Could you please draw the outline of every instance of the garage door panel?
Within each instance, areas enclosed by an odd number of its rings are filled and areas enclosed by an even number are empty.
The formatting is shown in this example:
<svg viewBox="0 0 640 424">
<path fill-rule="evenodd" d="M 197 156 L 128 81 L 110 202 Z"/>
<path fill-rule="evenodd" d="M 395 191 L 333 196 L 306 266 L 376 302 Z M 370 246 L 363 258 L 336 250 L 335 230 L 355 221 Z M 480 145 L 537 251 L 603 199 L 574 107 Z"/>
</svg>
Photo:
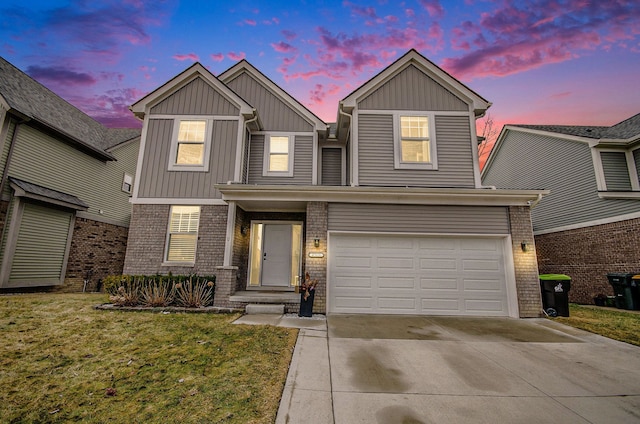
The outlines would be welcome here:
<svg viewBox="0 0 640 424">
<path fill-rule="evenodd" d="M 508 315 L 504 253 L 504 238 L 476 237 L 453 237 L 365 234 L 339 234 L 331 236 L 329 248 L 329 312 L 348 313 L 373 313 L 473 315 Z"/>
<path fill-rule="evenodd" d="M 458 289 L 458 278 L 424 278 L 424 277 L 420 279 L 420 288 L 424 290 L 447 290 Z"/>
<path fill-rule="evenodd" d="M 405 289 L 407 288 L 414 289 L 415 285 L 415 277 L 395 277 L 392 276 L 388 277 L 377 277 L 377 287 L 380 289 Z"/>
<path fill-rule="evenodd" d="M 382 311 L 389 313 L 393 312 L 398 313 L 402 313 L 403 311 L 407 313 L 413 313 L 416 309 L 416 299 L 413 297 L 378 297 L 378 308 Z"/>
</svg>

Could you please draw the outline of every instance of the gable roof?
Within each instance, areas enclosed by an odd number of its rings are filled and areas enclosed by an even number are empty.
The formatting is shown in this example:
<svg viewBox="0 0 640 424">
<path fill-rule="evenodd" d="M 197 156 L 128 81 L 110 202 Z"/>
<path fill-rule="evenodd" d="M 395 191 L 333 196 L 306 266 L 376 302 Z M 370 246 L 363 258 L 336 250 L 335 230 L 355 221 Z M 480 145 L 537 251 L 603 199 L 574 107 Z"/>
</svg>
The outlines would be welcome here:
<svg viewBox="0 0 640 424">
<path fill-rule="evenodd" d="M 218 78 L 223 82 L 228 83 L 244 72 L 252 76 L 269 89 L 275 95 L 287 105 L 298 112 L 302 116 L 319 131 L 327 131 L 327 124 L 296 99 L 252 65 L 245 59 L 243 59 L 225 71 L 219 74 Z"/>
<path fill-rule="evenodd" d="M 81 149 L 87 151 L 103 160 L 116 160 L 105 150 L 124 141 L 125 132 L 107 128 L 35 80 L 0 56 L 0 102 L 5 103 L 9 111 L 25 120 L 34 122 L 45 129 L 56 133 L 74 144 Z M 131 133 L 136 132 L 140 136 L 140 129 L 126 129 L 126 137 L 132 138 Z"/>
<path fill-rule="evenodd" d="M 208 83 L 215 88 L 229 101 L 240 109 L 240 113 L 248 119 L 257 115 L 256 109 L 215 76 L 200 63 L 196 62 L 191 66 L 133 104 L 129 108 L 138 118 L 143 119 L 149 109 L 174 93 L 177 89 L 183 87 L 200 76 Z"/>
<path fill-rule="evenodd" d="M 340 103 L 340 110 L 350 110 L 354 108 L 358 100 L 365 97 L 379 87 L 410 65 L 414 66 L 460 97 L 467 100 L 473 107 L 476 116 L 481 116 L 492 104 L 474 91 L 426 58 L 414 49 L 411 49 L 405 54 L 344 98 Z"/>
</svg>

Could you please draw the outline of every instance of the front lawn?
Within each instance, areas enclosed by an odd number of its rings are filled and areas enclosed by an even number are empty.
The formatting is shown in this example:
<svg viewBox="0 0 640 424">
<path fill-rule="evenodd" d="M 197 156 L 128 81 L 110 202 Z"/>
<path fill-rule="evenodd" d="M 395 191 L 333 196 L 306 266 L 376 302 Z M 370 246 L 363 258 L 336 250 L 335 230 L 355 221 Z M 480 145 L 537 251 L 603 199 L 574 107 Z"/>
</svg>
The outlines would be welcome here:
<svg viewBox="0 0 640 424">
<path fill-rule="evenodd" d="M 617 340 L 635 345 L 640 346 L 640 314 L 602 308 L 595 308 L 582 306 L 574 304 L 570 304 L 570 317 L 558 317 L 552 319 L 561 323 Z"/>
<path fill-rule="evenodd" d="M 0 416 L 3 422 L 97 422 L 269 423 L 274 421 L 298 330 L 263 326 L 231 325 L 238 315 L 104 311 L 93 310 L 93 306 L 106 301 L 106 295 L 74 294 L 31 294 L 0 296 Z"/>
</svg>

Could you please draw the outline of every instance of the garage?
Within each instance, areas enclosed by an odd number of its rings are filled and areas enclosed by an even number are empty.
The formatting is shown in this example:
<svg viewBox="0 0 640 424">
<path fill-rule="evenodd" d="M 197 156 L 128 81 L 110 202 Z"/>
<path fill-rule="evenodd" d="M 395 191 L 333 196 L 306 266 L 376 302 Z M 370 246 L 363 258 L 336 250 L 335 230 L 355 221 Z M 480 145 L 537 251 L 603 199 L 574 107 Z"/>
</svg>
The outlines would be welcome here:
<svg viewBox="0 0 640 424">
<path fill-rule="evenodd" d="M 391 234 L 345 233 L 330 233 L 328 255 L 328 313 L 406 314 L 497 316 L 517 315 L 516 311 L 510 311 L 507 271 L 505 256 L 505 237 L 471 236 L 424 236 Z"/>
</svg>

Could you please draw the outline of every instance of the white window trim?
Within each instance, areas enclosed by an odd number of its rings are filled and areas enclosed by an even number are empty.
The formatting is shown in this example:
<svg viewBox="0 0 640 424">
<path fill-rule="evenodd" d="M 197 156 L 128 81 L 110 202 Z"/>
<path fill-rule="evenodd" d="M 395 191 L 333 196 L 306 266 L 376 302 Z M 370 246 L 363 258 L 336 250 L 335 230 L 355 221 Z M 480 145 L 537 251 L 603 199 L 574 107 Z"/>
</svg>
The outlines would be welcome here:
<svg viewBox="0 0 640 424">
<path fill-rule="evenodd" d="M 616 149 L 604 149 L 592 147 L 592 155 L 599 197 L 607 199 L 635 199 L 639 198 L 640 185 L 633 155 L 633 150 L 628 150 L 624 151 L 626 159 L 632 191 L 630 192 L 621 192 L 608 190 L 603 166 L 601 152 L 615 152 L 619 153 L 623 151 Z"/>
<path fill-rule="evenodd" d="M 133 189 L 133 176 L 127 173 L 124 173 L 123 177 L 122 186 L 121 188 L 123 192 L 130 194 L 132 193 Z M 125 185 L 129 185 L 129 189 L 127 190 Z"/>
<path fill-rule="evenodd" d="M 195 266 L 195 261 L 197 257 L 199 230 L 200 219 L 202 212 L 202 207 L 198 205 L 199 207 L 199 213 L 198 228 L 196 232 L 196 244 L 194 248 L 194 261 L 168 261 L 169 251 L 169 245 L 171 233 L 171 217 L 174 204 L 169 208 L 169 214 L 168 218 L 166 234 L 165 246 L 163 259 L 162 266 L 184 266 L 191 267 Z M 184 206 L 182 205 L 174 205 L 177 206 Z M 196 206 L 194 205 L 188 205 L 191 206 Z"/>
<path fill-rule="evenodd" d="M 437 156 L 435 122 L 435 113 L 427 113 L 420 111 L 393 111 L 394 155 L 394 169 L 426 170 L 438 170 Z M 428 121 L 430 157 L 431 161 L 427 163 L 405 162 L 402 161 L 401 134 L 401 125 L 400 121 L 401 117 L 426 117 Z"/>
<path fill-rule="evenodd" d="M 209 168 L 210 156 L 212 139 L 213 123 L 214 120 L 210 117 L 196 116 L 182 116 L 174 118 L 169 158 L 168 171 L 183 171 L 208 172 Z M 177 157 L 178 137 L 179 129 L 181 121 L 206 121 L 204 148 L 203 165 L 184 165 L 176 164 Z"/>
<path fill-rule="evenodd" d="M 263 171 L 262 175 L 266 177 L 293 177 L 294 173 L 294 155 L 295 135 L 290 133 L 266 133 L 264 141 L 263 166 Z M 271 137 L 288 137 L 289 142 L 288 161 L 288 171 L 269 171 L 270 151 L 270 143 Z"/>
</svg>

